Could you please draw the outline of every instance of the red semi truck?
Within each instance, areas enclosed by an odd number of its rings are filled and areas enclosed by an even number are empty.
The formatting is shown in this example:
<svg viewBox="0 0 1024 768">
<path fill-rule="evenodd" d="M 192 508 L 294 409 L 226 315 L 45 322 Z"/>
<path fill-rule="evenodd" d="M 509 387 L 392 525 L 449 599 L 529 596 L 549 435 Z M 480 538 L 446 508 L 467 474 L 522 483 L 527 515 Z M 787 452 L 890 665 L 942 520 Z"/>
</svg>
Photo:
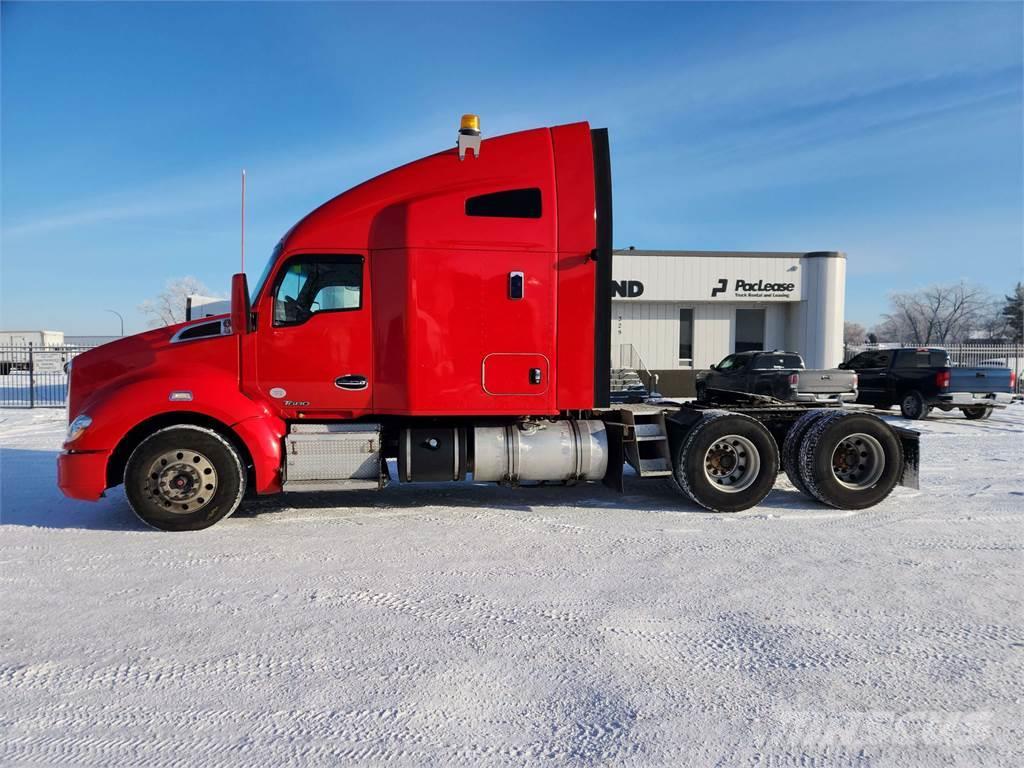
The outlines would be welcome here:
<svg viewBox="0 0 1024 768">
<path fill-rule="evenodd" d="M 733 401 L 636 409 L 609 408 L 611 315 L 612 195 L 607 131 L 579 123 L 519 132 L 482 141 L 476 117 L 466 116 L 454 147 L 400 167 L 344 192 L 307 215 L 280 239 L 250 297 L 244 273 L 232 277 L 231 313 L 141 333 L 79 355 L 70 370 L 69 432 L 58 462 L 58 485 L 69 498 L 95 500 L 123 481 L 131 508 L 147 523 L 165 530 L 200 530 L 231 514 L 247 495 L 383 487 L 392 479 L 388 459 L 395 459 L 399 482 L 464 481 L 523 484 L 601 481 L 621 491 L 625 464 L 642 478 L 669 478 L 680 492 L 711 511 L 732 512 L 755 506 L 771 490 L 782 468 L 800 490 L 828 505 L 861 509 L 883 500 L 898 483 L 917 485 L 918 433 L 892 427 L 874 416 L 837 408 L 814 409 L 755 396 Z"/>
</svg>

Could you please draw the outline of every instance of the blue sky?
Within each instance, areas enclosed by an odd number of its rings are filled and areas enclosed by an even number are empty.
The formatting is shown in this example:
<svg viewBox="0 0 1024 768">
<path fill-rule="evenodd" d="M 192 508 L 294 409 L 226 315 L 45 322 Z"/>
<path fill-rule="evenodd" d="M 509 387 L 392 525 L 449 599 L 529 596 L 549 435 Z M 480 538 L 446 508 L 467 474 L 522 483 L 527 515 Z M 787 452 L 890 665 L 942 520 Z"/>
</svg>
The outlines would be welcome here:
<svg viewBox="0 0 1024 768">
<path fill-rule="evenodd" d="M 192 274 L 223 295 L 238 264 L 238 171 L 248 168 L 248 273 L 253 281 L 279 235 L 315 205 L 371 175 L 450 145 L 460 113 L 479 112 L 487 135 L 581 119 L 612 129 L 616 245 L 672 249 L 845 250 L 848 254 L 847 318 L 870 325 L 885 308 L 887 292 L 965 278 L 1004 294 L 1024 271 L 1021 4 L 490 4 L 426 5 L 179 3 L 2 3 L 2 249 L 0 322 L 6 327 L 49 328 L 80 334 L 117 333 L 117 321 L 105 308 L 123 311 L 129 333 L 146 325 L 136 308 L 169 278 Z"/>
</svg>

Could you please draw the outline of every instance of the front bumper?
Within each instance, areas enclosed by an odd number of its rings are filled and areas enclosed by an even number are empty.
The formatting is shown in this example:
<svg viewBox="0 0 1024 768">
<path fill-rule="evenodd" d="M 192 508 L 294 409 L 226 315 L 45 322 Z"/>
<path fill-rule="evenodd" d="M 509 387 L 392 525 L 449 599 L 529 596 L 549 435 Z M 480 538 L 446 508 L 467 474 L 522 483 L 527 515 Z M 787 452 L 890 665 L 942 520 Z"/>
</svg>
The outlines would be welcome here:
<svg viewBox="0 0 1024 768">
<path fill-rule="evenodd" d="M 58 455 L 57 464 L 58 487 L 65 496 L 75 499 L 95 501 L 101 497 L 106 487 L 106 471 L 109 455 L 107 451 L 70 452 L 65 451 Z"/>
<path fill-rule="evenodd" d="M 1004 407 L 1012 403 L 1012 393 L 984 393 L 954 392 L 937 396 L 937 403 L 941 405 L 960 406 L 971 406 Z"/>
</svg>

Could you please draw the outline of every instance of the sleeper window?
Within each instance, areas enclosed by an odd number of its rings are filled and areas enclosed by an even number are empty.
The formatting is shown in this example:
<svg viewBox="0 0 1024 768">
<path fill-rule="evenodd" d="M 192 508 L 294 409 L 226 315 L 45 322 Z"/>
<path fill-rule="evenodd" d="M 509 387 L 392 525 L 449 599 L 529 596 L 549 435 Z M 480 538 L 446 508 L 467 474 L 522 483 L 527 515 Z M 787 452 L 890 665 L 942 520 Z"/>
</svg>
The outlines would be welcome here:
<svg viewBox="0 0 1024 768">
<path fill-rule="evenodd" d="M 526 218 L 540 218 L 542 210 L 541 203 L 541 192 L 539 188 L 529 188 L 503 191 L 468 198 L 465 203 L 465 212 L 467 216 L 476 217 Z"/>
</svg>

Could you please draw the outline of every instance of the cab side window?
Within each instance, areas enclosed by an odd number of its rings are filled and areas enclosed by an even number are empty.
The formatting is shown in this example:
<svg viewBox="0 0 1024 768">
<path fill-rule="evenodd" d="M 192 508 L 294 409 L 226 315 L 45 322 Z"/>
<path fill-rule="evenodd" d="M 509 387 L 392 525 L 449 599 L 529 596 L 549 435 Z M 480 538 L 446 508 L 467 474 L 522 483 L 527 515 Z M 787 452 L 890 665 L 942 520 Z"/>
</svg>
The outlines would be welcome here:
<svg viewBox="0 0 1024 768">
<path fill-rule="evenodd" d="M 864 367 L 863 363 L 864 363 L 866 353 L 861 353 L 856 355 L 846 362 L 846 366 L 849 368 L 853 368 Z"/>
<path fill-rule="evenodd" d="M 896 363 L 896 367 L 905 368 L 928 368 L 931 364 L 931 358 L 929 350 L 915 350 L 905 349 L 897 351 Z"/>
<path fill-rule="evenodd" d="M 863 352 L 856 356 L 846 364 L 846 368 L 859 369 L 888 368 L 893 352 L 885 350 Z"/>
<path fill-rule="evenodd" d="M 723 359 L 718 366 L 718 370 L 722 371 L 735 370 L 742 367 L 746 360 L 741 356 L 733 354 L 735 355 L 730 355 Z"/>
<path fill-rule="evenodd" d="M 277 327 L 304 323 L 317 313 L 358 310 L 362 307 L 363 259 L 360 255 L 300 255 L 288 261 L 278 275 L 273 294 L 273 324 Z"/>
</svg>

